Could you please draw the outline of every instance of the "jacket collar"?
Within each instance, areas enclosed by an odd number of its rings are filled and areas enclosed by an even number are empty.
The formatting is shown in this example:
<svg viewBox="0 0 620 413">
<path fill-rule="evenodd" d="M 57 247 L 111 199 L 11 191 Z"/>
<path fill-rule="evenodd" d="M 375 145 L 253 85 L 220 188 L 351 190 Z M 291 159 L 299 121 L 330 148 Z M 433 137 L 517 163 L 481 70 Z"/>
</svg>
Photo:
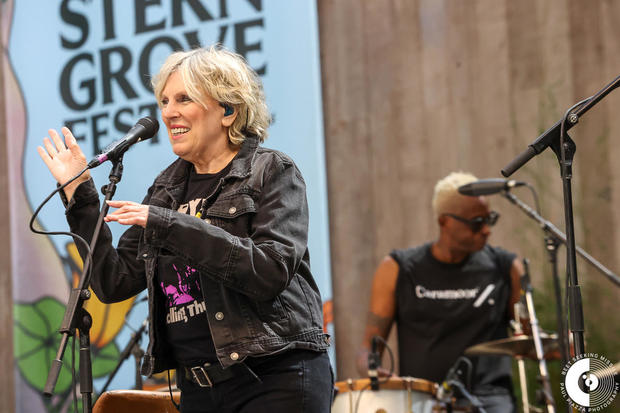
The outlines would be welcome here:
<svg viewBox="0 0 620 413">
<path fill-rule="evenodd" d="M 243 178 L 251 173 L 251 165 L 259 144 L 259 138 L 255 135 L 248 135 L 243 142 L 238 153 L 233 159 L 230 171 L 224 179 L 237 178 Z M 184 184 L 188 177 L 193 164 L 180 158 L 177 158 L 173 163 L 168 166 L 165 170 L 161 172 L 154 182 L 155 185 L 162 185 L 168 187 Z"/>
</svg>

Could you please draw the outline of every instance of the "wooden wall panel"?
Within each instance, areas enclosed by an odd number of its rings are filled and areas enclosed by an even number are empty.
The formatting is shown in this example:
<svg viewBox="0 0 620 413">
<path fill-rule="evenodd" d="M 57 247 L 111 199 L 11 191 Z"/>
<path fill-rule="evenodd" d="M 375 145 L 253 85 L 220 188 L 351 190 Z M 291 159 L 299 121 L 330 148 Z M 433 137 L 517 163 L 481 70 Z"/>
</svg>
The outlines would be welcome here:
<svg viewBox="0 0 620 413">
<path fill-rule="evenodd" d="M 576 0 L 522 1 L 498 0 L 376 0 L 365 2 L 354 0 L 318 0 L 330 211 L 338 379 L 357 376 L 353 358 L 362 336 L 372 276 L 377 263 L 393 248 L 402 248 L 434 239 L 438 232 L 429 206 L 435 181 L 455 170 L 468 170 L 482 178 L 500 176 L 500 170 L 540 134 L 559 120 L 572 104 L 594 93 L 620 74 L 620 32 L 616 23 L 620 17 L 618 2 L 599 0 L 587 3 Z M 620 208 L 613 208 L 620 198 L 619 159 L 620 123 L 615 115 L 620 107 L 618 91 L 590 110 L 570 132 L 578 146 L 573 183 L 576 231 L 579 244 L 612 270 L 619 270 Z M 514 206 L 497 195 L 490 202 L 503 215 L 490 241 L 530 258 L 537 299 L 547 312 L 542 317 L 545 329 L 555 329 L 551 302 L 553 295 L 551 274 L 541 229 Z M 578 258 L 579 273 L 586 300 L 586 337 L 611 358 L 620 358 L 617 347 L 619 318 L 612 310 L 620 295 L 612 283 Z M 543 216 L 563 230 L 564 213 L 558 161 L 549 149 L 518 171 L 512 178 L 530 182 L 539 194 Z M 535 205 L 528 190 L 518 189 L 513 193 L 530 205 Z M 559 256 L 562 283 L 565 257 L 562 247 Z M 597 321 L 603 313 L 609 321 L 603 326 Z"/>
</svg>

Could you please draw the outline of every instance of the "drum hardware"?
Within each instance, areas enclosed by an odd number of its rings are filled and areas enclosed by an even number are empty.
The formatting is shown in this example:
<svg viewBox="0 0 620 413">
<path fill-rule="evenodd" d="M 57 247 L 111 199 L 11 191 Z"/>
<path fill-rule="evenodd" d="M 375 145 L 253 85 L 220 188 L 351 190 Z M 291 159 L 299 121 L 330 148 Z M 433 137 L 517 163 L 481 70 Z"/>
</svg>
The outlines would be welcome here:
<svg viewBox="0 0 620 413">
<path fill-rule="evenodd" d="M 523 413 L 530 413 L 530 408 L 532 407 L 529 402 L 529 396 L 524 357 L 520 355 L 515 357 L 517 362 L 519 377 L 519 383 L 521 391 Z M 511 324 L 514 330 L 514 335 L 519 336 L 523 335 L 524 333 L 522 326 L 525 323 L 529 321 L 523 303 L 520 301 L 514 304 L 514 320 L 511 320 Z M 520 319 L 522 314 L 524 315 L 524 320 Z"/>
<path fill-rule="evenodd" d="M 347 384 L 349 388 L 349 396 L 348 394 L 349 400 L 349 413 L 353 413 L 353 381 L 350 377 L 348 380 L 347 378 Z M 357 406 L 356 409 L 357 411 Z"/>
<path fill-rule="evenodd" d="M 456 388 L 461 396 L 468 400 L 471 405 L 477 409 L 476 411 L 480 413 L 486 413 L 486 411 L 478 398 L 469 392 L 461 381 L 455 379 L 447 381 L 447 385 L 451 388 Z"/>
<path fill-rule="evenodd" d="M 378 373 L 378 369 L 381 365 L 381 360 L 380 355 L 377 348 L 378 344 L 379 336 L 376 335 L 371 338 L 371 350 L 368 355 L 368 375 L 370 379 L 371 386 L 371 390 L 375 391 L 379 391 Z"/>
<path fill-rule="evenodd" d="M 447 372 L 444 382 L 438 388 L 437 395 L 437 399 L 443 403 L 452 407 L 455 393 L 468 401 L 471 406 L 475 408 L 477 412 L 486 413 L 480 400 L 469 392 L 471 384 L 471 375 L 473 371 L 473 363 L 466 357 L 461 356 Z"/>
<path fill-rule="evenodd" d="M 390 368 L 388 377 L 384 380 L 386 380 L 393 375 L 394 365 L 394 357 L 391 349 L 386 340 L 381 335 L 374 335 L 371 339 L 371 348 L 368 354 L 367 360 L 368 368 L 368 376 L 370 380 L 369 386 L 372 391 L 377 391 L 380 389 L 380 385 L 385 382 L 379 378 L 379 370 L 381 367 L 381 352 L 379 348 L 379 344 L 383 345 L 388 351 L 390 359 Z M 358 411 L 359 404 L 363 391 L 367 390 L 367 388 L 361 389 L 357 399 L 353 413 Z M 350 410 L 353 406 L 352 400 L 350 400 Z M 349 397 L 351 397 L 352 391 L 349 392 Z M 349 382 L 352 379 L 348 379 Z"/>
<path fill-rule="evenodd" d="M 529 317 L 536 357 L 538 361 L 539 370 L 542 387 L 542 392 L 544 403 L 547 409 L 547 413 L 555 413 L 555 402 L 553 398 L 548 370 L 546 364 L 538 321 L 535 310 L 533 299 L 533 289 L 530 282 L 529 271 L 529 260 L 523 259 L 524 268 L 524 272 L 521 277 L 521 286 L 523 297 L 525 298 L 527 313 Z"/>
<path fill-rule="evenodd" d="M 523 413 L 530 413 L 530 408 L 529 397 L 527 388 L 527 381 L 525 369 L 525 362 L 523 356 L 516 356 L 517 363 L 518 367 L 520 388 L 521 390 L 522 399 Z"/>
<path fill-rule="evenodd" d="M 383 345 L 388 352 L 390 363 L 389 373 L 387 377 L 391 377 L 394 372 L 394 355 L 387 341 L 381 335 L 374 335 L 371 339 L 371 349 L 368 355 L 367 361 L 368 367 L 368 375 L 371 379 L 371 386 L 372 390 L 378 390 L 378 386 L 380 383 L 379 374 L 379 370 L 381 367 L 381 354 L 382 352 L 378 345 Z"/>
<path fill-rule="evenodd" d="M 432 413 L 438 411 L 443 412 L 447 410 L 436 410 L 438 403 L 436 398 L 437 384 L 426 380 L 409 377 L 391 377 L 379 381 L 380 390 L 371 392 L 366 392 L 370 387 L 370 379 L 349 379 L 334 384 L 339 390 L 332 406 L 332 413 L 375 413 L 382 410 L 389 413 Z M 360 403 L 363 396 L 364 402 Z"/>
<path fill-rule="evenodd" d="M 405 379 L 407 386 L 407 405 L 409 408 L 409 413 L 413 413 L 412 408 L 412 403 L 413 401 L 411 396 L 412 388 L 412 382 L 411 377 L 406 377 Z"/>
</svg>

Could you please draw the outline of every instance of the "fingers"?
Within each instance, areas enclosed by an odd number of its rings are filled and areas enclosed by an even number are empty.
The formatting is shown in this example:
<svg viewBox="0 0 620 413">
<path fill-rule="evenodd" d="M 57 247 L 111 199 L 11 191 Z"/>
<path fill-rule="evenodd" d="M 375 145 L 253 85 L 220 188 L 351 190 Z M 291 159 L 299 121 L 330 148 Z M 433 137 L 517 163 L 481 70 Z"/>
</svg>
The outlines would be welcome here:
<svg viewBox="0 0 620 413">
<path fill-rule="evenodd" d="M 66 153 L 67 149 L 72 149 L 76 147 L 79 149 L 75 140 L 68 128 L 64 127 L 62 132 L 65 133 L 65 140 L 67 143 L 66 147 L 57 131 L 53 129 L 48 130 L 49 137 L 44 137 L 43 142 L 44 146 L 50 160 L 53 160 L 60 156 L 62 152 Z M 71 136 L 67 137 L 66 132 Z"/>
<path fill-rule="evenodd" d="M 59 152 L 66 149 L 66 147 L 56 130 L 50 129 L 48 132 L 55 146 L 56 151 Z"/>
<path fill-rule="evenodd" d="M 120 215 L 109 215 L 104 218 L 105 222 L 117 222 L 123 225 L 134 225 L 145 226 L 146 222 L 143 214 L 135 212 L 137 213 L 124 213 Z"/>
<path fill-rule="evenodd" d="M 138 225 L 146 228 L 146 224 L 148 217 L 148 205 L 144 205 L 129 201 L 107 201 L 108 205 L 118 209 L 113 212 L 108 214 L 104 219 L 107 222 L 115 221 L 123 225 Z"/>
<path fill-rule="evenodd" d="M 81 156 L 82 154 L 81 148 L 79 146 L 76 139 L 69 128 L 65 127 L 62 127 L 61 130 L 65 138 L 66 147 L 73 153 Z"/>
<path fill-rule="evenodd" d="M 61 131 L 65 138 L 65 143 L 67 148 L 71 148 L 73 146 L 77 145 L 77 142 L 75 138 L 70 129 L 65 126 L 61 127 Z"/>
<path fill-rule="evenodd" d="M 56 155 L 57 157 L 58 152 L 56 148 L 52 143 L 48 137 L 45 137 L 43 140 L 44 147 L 47 152 L 50 159 L 53 159 Z"/>
<path fill-rule="evenodd" d="M 143 209 L 147 206 L 128 201 L 107 201 L 108 205 L 114 208 L 119 208 L 106 216 L 108 217 L 115 218 L 120 217 L 126 214 L 133 214 L 137 212 L 143 212 Z"/>
<path fill-rule="evenodd" d="M 58 156 L 64 153 L 68 153 L 67 150 L 69 150 L 75 159 L 76 155 L 78 159 L 84 157 L 80 147 L 77 143 L 76 139 L 68 127 L 62 127 L 61 131 L 64 136 L 64 141 L 56 130 L 52 129 L 48 130 L 49 137 L 45 137 L 43 140 L 44 146 L 50 158 L 54 159 Z"/>
<path fill-rule="evenodd" d="M 109 206 L 115 208 L 120 208 L 126 205 L 142 205 L 131 201 L 117 200 L 109 200 L 107 201 L 106 201 Z"/>
<path fill-rule="evenodd" d="M 49 166 L 49 164 L 52 160 L 48 153 L 43 147 L 39 146 L 37 146 L 37 151 L 40 157 L 41 157 L 45 164 Z"/>
</svg>

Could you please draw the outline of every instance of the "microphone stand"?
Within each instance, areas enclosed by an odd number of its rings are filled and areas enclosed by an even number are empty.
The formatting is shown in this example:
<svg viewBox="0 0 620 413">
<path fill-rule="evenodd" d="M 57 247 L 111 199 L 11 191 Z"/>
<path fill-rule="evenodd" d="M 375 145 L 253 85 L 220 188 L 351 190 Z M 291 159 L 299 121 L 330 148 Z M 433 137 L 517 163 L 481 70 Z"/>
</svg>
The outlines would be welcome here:
<svg viewBox="0 0 620 413">
<path fill-rule="evenodd" d="M 109 385 L 117 373 L 124 361 L 132 355 L 136 358 L 136 370 L 137 372 L 135 389 L 140 390 L 142 389 L 142 383 L 139 366 L 140 364 L 140 360 L 144 353 L 140 348 L 140 344 L 142 336 L 146 329 L 148 324 L 148 318 L 146 318 L 138 330 L 134 332 L 126 346 L 120 354 L 118 362 L 114 370 L 109 376 L 100 393 L 103 394 L 107 389 Z"/>
<path fill-rule="evenodd" d="M 556 139 L 550 144 L 560 163 L 561 175 L 563 183 L 563 191 L 566 233 L 567 263 L 567 289 L 568 301 L 567 305 L 570 318 L 570 329 L 573 334 L 573 343 L 575 356 L 580 357 L 585 353 L 584 336 L 584 328 L 583 307 L 576 265 L 576 247 L 574 229 L 571 182 L 572 176 L 572 162 L 577 147 L 566 131 L 572 126 L 578 122 L 580 117 L 613 90 L 620 85 L 620 75 L 601 90 L 591 97 L 574 105 L 566 112 L 560 124 L 559 146 Z M 529 160 L 527 159 L 512 172 Z M 577 108 L 575 112 L 571 113 L 574 108 Z M 567 119 L 570 123 L 566 124 Z"/>
<path fill-rule="evenodd" d="M 569 347 L 567 336 L 567 332 L 563 316 L 562 303 L 557 265 L 557 246 L 560 244 L 566 244 L 567 240 L 565 235 L 556 227 L 550 222 L 541 217 L 537 212 L 508 191 L 502 191 L 501 195 L 518 207 L 529 217 L 535 220 L 546 234 L 546 244 L 552 266 L 557 305 L 558 335 L 562 357 L 564 364 L 568 361 Z M 576 246 L 575 251 L 610 280 L 618 286 L 620 286 L 620 277 L 612 272 L 581 248 Z"/>
<path fill-rule="evenodd" d="M 141 362 L 144 356 L 145 352 L 141 349 L 139 345 L 134 345 L 132 349 L 131 353 L 134 357 L 135 363 L 135 383 L 134 390 L 143 390 L 143 383 L 140 369 L 141 367 Z"/>
<path fill-rule="evenodd" d="M 56 357 L 52 362 L 48 375 L 43 394 L 47 397 L 51 397 L 62 367 L 62 361 L 69 337 L 75 334 L 75 328 L 79 330 L 80 358 L 79 376 L 80 380 L 80 391 L 82 395 L 83 413 L 92 413 L 92 400 L 93 384 L 89 334 L 92 323 L 92 317 L 83 307 L 83 302 L 91 297 L 88 289 L 90 284 L 90 275 L 91 259 L 89 255 L 84 263 L 81 278 L 78 287 L 71 290 L 65 313 L 59 332 L 62 336 Z M 113 161 L 112 169 L 109 175 L 109 184 L 102 188 L 105 197 L 90 244 L 90 251 L 94 254 L 95 249 L 104 218 L 109 208 L 106 201 L 111 199 L 116 189 L 116 184 L 121 181 L 123 167 L 122 155 Z"/>
</svg>

